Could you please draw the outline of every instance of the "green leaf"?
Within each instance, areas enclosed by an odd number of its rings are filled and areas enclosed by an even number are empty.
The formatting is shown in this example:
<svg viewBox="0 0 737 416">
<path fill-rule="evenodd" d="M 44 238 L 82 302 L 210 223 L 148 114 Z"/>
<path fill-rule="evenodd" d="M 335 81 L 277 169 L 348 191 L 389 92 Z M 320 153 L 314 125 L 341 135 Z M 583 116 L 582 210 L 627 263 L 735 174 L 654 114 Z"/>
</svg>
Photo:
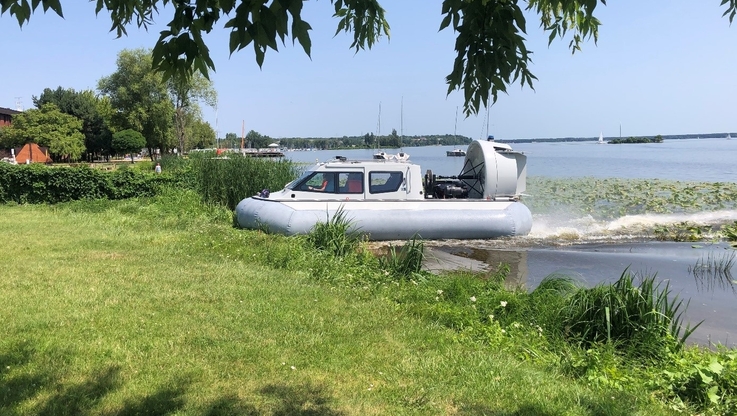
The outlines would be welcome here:
<svg viewBox="0 0 737 416">
<path fill-rule="evenodd" d="M 703 373 L 703 371 L 699 370 L 698 369 L 698 373 L 701 379 L 704 384 L 710 384 L 713 382 L 713 378 Z"/>
<path fill-rule="evenodd" d="M 452 17 L 452 15 L 448 13 L 442 21 L 440 27 L 438 31 L 441 31 L 450 25 Z"/>
<path fill-rule="evenodd" d="M 713 360 L 709 365 L 709 370 L 711 370 L 714 374 L 718 375 L 722 372 L 724 368 L 723 365 L 716 360 Z"/>
<path fill-rule="evenodd" d="M 718 386 L 712 386 L 714 387 L 709 388 L 707 392 L 707 397 L 708 395 L 709 401 L 713 404 L 718 404 L 719 402 L 719 395 L 717 394 L 718 390 Z"/>
</svg>

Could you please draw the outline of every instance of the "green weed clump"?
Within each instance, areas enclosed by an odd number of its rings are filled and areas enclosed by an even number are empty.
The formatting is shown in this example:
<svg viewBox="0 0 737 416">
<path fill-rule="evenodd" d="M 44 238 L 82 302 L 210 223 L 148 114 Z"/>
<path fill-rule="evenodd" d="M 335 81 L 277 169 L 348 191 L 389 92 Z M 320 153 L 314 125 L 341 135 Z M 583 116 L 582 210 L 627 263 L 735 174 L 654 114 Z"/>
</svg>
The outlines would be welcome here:
<svg viewBox="0 0 737 416">
<path fill-rule="evenodd" d="M 416 235 L 405 244 L 398 248 L 393 245 L 389 245 L 389 253 L 379 256 L 379 264 L 381 268 L 396 276 L 407 278 L 421 271 L 425 257 L 424 252 L 424 241 Z"/>
<path fill-rule="evenodd" d="M 313 228 L 307 236 L 307 241 L 315 248 L 329 253 L 338 257 L 344 257 L 349 254 L 355 253 L 363 237 L 360 233 L 354 226 L 344 209 L 342 207 L 331 217 L 327 213 L 328 219 L 324 222 L 317 222 Z"/>
<path fill-rule="evenodd" d="M 655 276 L 644 276 L 640 278 L 640 285 L 635 285 L 636 275 L 626 270 L 614 284 L 602 284 L 590 289 L 581 289 L 573 293 L 569 298 L 561 312 L 560 324 L 564 337 L 575 343 L 579 343 L 585 348 L 604 343 L 614 345 L 626 353 L 642 358 L 658 360 L 666 358 L 669 353 L 680 350 L 683 346 L 686 340 L 699 325 L 682 327 L 683 318 L 687 304 L 672 294 L 668 282 L 661 288 L 661 283 L 656 283 Z"/>
<path fill-rule="evenodd" d="M 661 398 L 671 402 L 676 410 L 687 413 L 692 407 L 704 414 L 715 414 L 732 415 L 737 414 L 737 352 L 720 347 L 716 352 L 706 354 L 696 349 L 686 350 L 683 355 L 672 360 L 665 366 L 654 373 L 648 382 L 647 387 L 657 392 Z"/>
</svg>

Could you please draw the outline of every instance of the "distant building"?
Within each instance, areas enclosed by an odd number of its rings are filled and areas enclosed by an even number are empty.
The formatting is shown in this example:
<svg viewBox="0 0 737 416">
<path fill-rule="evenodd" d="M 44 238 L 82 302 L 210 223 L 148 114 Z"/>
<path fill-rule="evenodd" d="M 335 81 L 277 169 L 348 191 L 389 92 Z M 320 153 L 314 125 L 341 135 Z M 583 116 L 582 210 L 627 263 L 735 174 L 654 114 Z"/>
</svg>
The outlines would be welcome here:
<svg viewBox="0 0 737 416">
<path fill-rule="evenodd" d="M 12 121 L 12 117 L 17 114 L 21 113 L 22 112 L 18 111 L 7 108 L 0 107 L 0 127 L 8 126 L 10 125 Z"/>
<path fill-rule="evenodd" d="M 48 156 L 48 148 L 41 147 L 34 143 L 26 143 L 23 147 L 16 151 L 16 159 L 17 163 L 21 164 L 28 163 L 52 163 L 52 159 Z"/>
</svg>

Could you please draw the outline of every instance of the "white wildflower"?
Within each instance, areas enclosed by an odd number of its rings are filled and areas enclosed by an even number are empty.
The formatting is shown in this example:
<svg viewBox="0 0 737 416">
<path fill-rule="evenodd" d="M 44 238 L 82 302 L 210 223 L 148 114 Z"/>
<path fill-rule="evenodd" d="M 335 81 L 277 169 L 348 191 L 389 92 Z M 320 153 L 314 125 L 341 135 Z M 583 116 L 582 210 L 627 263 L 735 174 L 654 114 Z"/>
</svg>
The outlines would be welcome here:
<svg viewBox="0 0 737 416">
<path fill-rule="evenodd" d="M 502 307 L 506 307 L 508 303 L 507 301 L 501 301 L 500 304 Z"/>
<path fill-rule="evenodd" d="M 471 296 L 470 299 L 471 302 L 476 302 L 476 298 L 475 296 Z"/>
</svg>

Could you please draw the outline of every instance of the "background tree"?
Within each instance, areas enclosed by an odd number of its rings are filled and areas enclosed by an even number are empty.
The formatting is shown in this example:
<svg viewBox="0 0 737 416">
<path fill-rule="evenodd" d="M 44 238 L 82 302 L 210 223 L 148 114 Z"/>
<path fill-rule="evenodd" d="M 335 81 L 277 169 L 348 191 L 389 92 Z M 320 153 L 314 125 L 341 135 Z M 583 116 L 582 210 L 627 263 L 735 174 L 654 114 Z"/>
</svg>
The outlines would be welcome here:
<svg viewBox="0 0 737 416">
<path fill-rule="evenodd" d="M 201 121 L 201 112 L 197 104 L 200 102 L 212 107 L 216 106 L 217 94 L 213 87 L 212 82 L 201 74 L 196 72 L 184 74 L 177 73 L 170 77 L 167 83 L 169 93 L 174 104 L 175 118 L 174 125 L 178 142 L 179 152 L 183 155 L 185 151 L 186 138 L 188 131 L 188 124 L 192 121 Z"/>
<path fill-rule="evenodd" d="M 209 123 L 201 120 L 194 120 L 188 123 L 186 136 L 187 138 L 186 149 L 202 148 L 211 148 L 215 146 L 216 142 L 216 133 Z"/>
<path fill-rule="evenodd" d="M 368 134 L 364 135 L 364 142 L 365 146 L 369 148 L 373 147 L 375 143 L 375 139 L 373 133 L 366 133 Z"/>
<path fill-rule="evenodd" d="M 250 130 L 245 137 L 247 147 L 256 148 L 265 148 L 274 141 L 269 136 L 265 136 L 253 130 Z"/>
<path fill-rule="evenodd" d="M 35 142 L 37 144 L 48 148 L 51 158 L 55 161 L 78 161 L 84 153 L 84 136 L 81 131 L 83 125 L 82 121 L 75 117 L 61 112 L 54 104 L 43 104 L 39 109 L 30 109 L 13 117 L 13 124 L 0 130 L 0 147 L 19 147 L 27 143 Z"/>
<path fill-rule="evenodd" d="M 126 129 L 115 133 L 112 136 L 112 149 L 117 154 L 123 154 L 130 153 L 131 161 L 134 164 L 134 154 L 140 152 L 146 145 L 146 141 L 144 137 L 141 133 L 130 129 Z"/>
<path fill-rule="evenodd" d="M 396 130 L 397 129 L 392 129 L 392 131 L 390 135 L 383 138 L 382 141 L 382 146 L 384 147 L 388 147 L 397 148 L 402 146 L 401 139 Z"/>
<path fill-rule="evenodd" d="M 449 91 L 463 89 L 465 114 L 477 113 L 481 107 L 496 100 L 499 92 L 506 92 L 507 86 L 517 81 L 530 86 L 535 78 L 528 68 L 531 57 L 525 42 L 526 20 L 521 4 L 526 3 L 525 9 L 538 15 L 544 30 L 548 31 L 550 40 L 572 34 L 569 48 L 573 51 L 579 50 L 582 41 L 593 36 L 596 40 L 600 23 L 592 14 L 599 3 L 606 4 L 604 0 L 443 0 L 441 30 L 449 27 L 457 33 L 455 48 L 457 54 L 452 72 L 446 77 Z M 209 69 L 216 69 L 202 35 L 212 31 L 218 23 L 230 30 L 229 48 L 232 53 L 252 45 L 258 65 L 262 66 L 267 49 L 277 50 L 279 40 L 283 45 L 287 37 L 300 44 L 307 55 L 311 53 L 310 26 L 302 17 L 303 0 L 199 0 L 181 1 L 159 0 L 96 0 L 96 13 L 109 12 L 114 31 L 121 37 L 133 22 L 146 29 L 152 24 L 154 15 L 159 16 L 159 7 L 165 5 L 173 17 L 153 48 L 153 64 L 168 76 L 187 75 L 194 69 L 206 76 Z M 378 0 L 330 0 L 334 7 L 334 16 L 338 18 L 337 32 L 353 32 L 352 49 L 371 48 L 383 35 L 389 36 L 389 25 Z M 0 0 L 0 14 L 8 11 L 23 25 L 40 4 L 62 16 L 60 0 L 13 0 Z M 737 10 L 737 0 L 722 0 L 731 22 Z"/>
<path fill-rule="evenodd" d="M 85 137 L 85 144 L 87 160 L 91 162 L 98 155 L 109 155 L 111 150 L 110 141 L 112 137 L 108 127 L 104 121 L 101 109 L 100 99 L 96 97 L 93 91 L 87 90 L 77 92 L 73 89 L 64 89 L 60 86 L 55 90 L 45 88 L 39 97 L 33 97 L 33 103 L 39 109 L 43 104 L 52 103 L 56 105 L 62 113 L 68 114 L 76 117 L 83 122 L 82 132 Z"/>
<path fill-rule="evenodd" d="M 156 148 L 165 153 L 176 145 L 173 134 L 174 108 L 170 98 L 166 83 L 161 75 L 153 70 L 150 51 L 142 49 L 123 50 L 118 55 L 116 72 L 98 81 L 98 88 L 101 93 L 108 97 L 112 111 L 110 118 L 110 126 L 113 131 L 117 131 L 129 129 L 140 132 L 145 138 L 149 153 L 153 160 Z"/>
</svg>

